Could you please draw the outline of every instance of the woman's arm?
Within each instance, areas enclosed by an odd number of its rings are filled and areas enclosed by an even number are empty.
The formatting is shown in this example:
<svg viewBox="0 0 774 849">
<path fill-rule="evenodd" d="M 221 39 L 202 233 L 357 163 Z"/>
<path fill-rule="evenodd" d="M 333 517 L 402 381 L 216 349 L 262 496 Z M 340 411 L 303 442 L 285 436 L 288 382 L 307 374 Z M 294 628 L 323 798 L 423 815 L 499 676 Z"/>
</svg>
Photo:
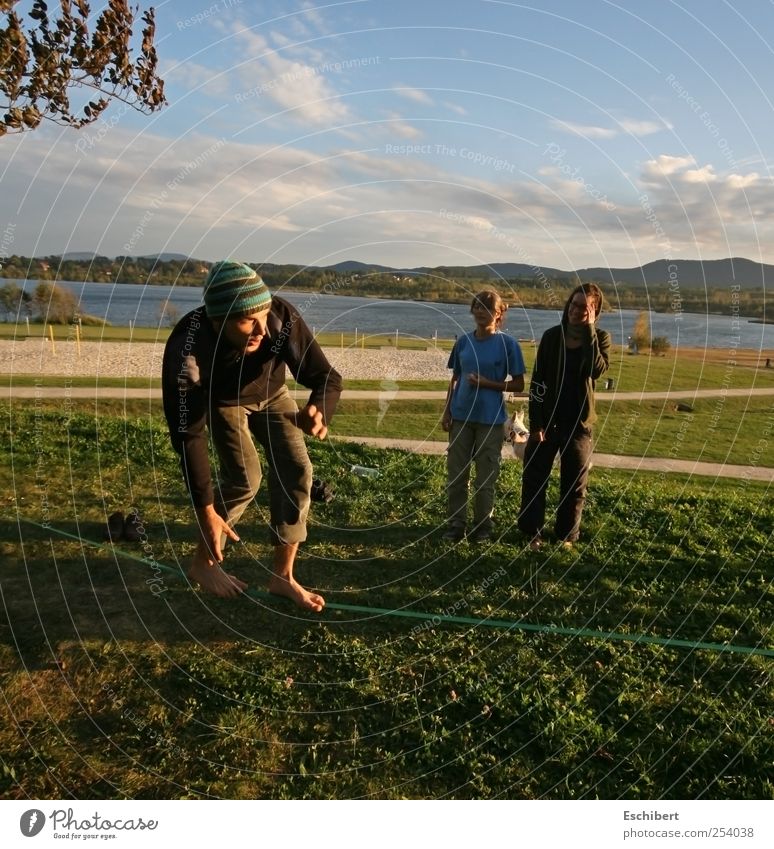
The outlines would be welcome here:
<svg viewBox="0 0 774 849">
<path fill-rule="evenodd" d="M 540 441 L 542 441 L 545 424 L 544 413 L 544 398 L 546 391 L 545 361 L 547 356 L 546 352 L 548 344 L 546 337 L 550 331 L 546 331 L 540 341 L 537 351 L 530 382 L 528 411 L 529 417 L 529 426 L 530 434 L 535 437 L 539 434 Z"/>
<path fill-rule="evenodd" d="M 602 330 L 598 330 L 593 326 L 591 326 L 590 353 L 590 377 L 595 381 L 609 369 L 609 357 L 611 345 L 611 338 L 609 332 Z"/>
<path fill-rule="evenodd" d="M 478 373 L 470 373 L 467 379 L 470 384 L 479 388 L 489 389 L 501 392 L 522 392 L 524 389 L 524 376 L 521 375 L 500 381 L 492 380 L 483 376 Z"/>
</svg>

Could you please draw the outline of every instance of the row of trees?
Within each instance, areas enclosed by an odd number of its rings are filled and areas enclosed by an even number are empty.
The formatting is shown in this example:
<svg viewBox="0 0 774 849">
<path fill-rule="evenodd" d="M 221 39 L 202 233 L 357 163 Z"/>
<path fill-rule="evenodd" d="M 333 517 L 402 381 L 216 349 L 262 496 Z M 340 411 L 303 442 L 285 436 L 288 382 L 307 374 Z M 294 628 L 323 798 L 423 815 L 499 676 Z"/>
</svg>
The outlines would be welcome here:
<svg viewBox="0 0 774 849">
<path fill-rule="evenodd" d="M 118 256 L 114 259 L 98 256 L 88 260 L 76 260 L 55 256 L 33 258 L 17 255 L 11 255 L 1 261 L 0 276 L 9 279 L 34 279 L 53 282 L 63 280 L 76 282 L 131 283 L 196 286 L 201 285 L 208 268 L 208 264 L 189 259 L 161 261 L 155 258 L 139 258 Z"/>
</svg>

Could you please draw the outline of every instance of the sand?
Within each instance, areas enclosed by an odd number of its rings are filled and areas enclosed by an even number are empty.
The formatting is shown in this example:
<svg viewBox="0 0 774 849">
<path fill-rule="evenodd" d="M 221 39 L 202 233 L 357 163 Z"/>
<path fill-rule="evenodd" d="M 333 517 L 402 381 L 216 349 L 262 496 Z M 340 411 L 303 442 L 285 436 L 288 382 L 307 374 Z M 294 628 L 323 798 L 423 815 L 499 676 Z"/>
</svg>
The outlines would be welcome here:
<svg viewBox="0 0 774 849">
<path fill-rule="evenodd" d="M 81 342 L 79 351 L 75 341 L 56 341 L 53 346 L 47 338 L 29 338 L 17 341 L 0 340 L 0 374 L 43 376 L 61 376 L 160 377 L 164 343 L 132 342 Z M 450 374 L 446 367 L 448 352 L 434 349 L 414 350 L 338 348 L 324 348 L 331 363 L 349 380 L 359 379 L 385 381 L 410 380 L 447 380 Z M 697 359 L 707 363 L 727 363 L 729 349 L 680 348 L 679 357 Z M 736 364 L 765 369 L 767 356 L 774 362 L 774 351 L 739 350 L 732 351 Z"/>
<path fill-rule="evenodd" d="M 127 342 L 80 342 L 80 351 L 74 341 L 56 341 L 53 346 L 49 339 L 34 338 L 17 341 L 0 341 L 0 373 L 33 376 L 67 376 L 160 377 L 164 347 L 163 343 Z M 398 351 L 392 349 L 370 350 L 326 348 L 325 352 L 333 366 L 349 380 L 362 379 L 388 381 L 420 379 L 427 380 L 446 380 L 450 376 L 447 368 L 448 352 L 438 350 L 416 351 L 412 350 Z"/>
</svg>

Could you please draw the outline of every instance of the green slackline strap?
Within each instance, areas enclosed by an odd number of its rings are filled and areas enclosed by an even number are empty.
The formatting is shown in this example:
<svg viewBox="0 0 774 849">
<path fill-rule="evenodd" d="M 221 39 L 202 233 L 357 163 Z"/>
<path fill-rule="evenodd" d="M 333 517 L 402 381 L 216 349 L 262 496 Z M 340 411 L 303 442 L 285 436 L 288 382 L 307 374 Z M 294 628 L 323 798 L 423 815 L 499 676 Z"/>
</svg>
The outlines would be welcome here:
<svg viewBox="0 0 774 849">
<path fill-rule="evenodd" d="M 659 646 L 670 648 L 680 648 L 767 657 L 774 657 L 774 649 L 769 649 L 722 643 L 712 643 L 654 636 L 643 634 L 599 631 L 550 625 L 534 624 L 518 621 L 456 616 L 399 609 L 390 609 L 348 604 L 326 602 L 325 609 L 332 610 L 415 619 L 430 623 L 430 627 L 442 624 L 449 624 L 510 630 L 516 630 L 562 636 L 584 638 L 602 641 L 616 641 Z M 178 579 L 182 577 L 179 570 L 153 560 L 136 555 L 118 548 L 111 543 L 94 541 L 18 516 L 19 520 L 78 542 L 98 548 L 109 548 L 118 556 L 170 573 Z M 257 590 L 247 589 L 244 594 L 265 600 L 277 601 L 277 596 Z"/>
</svg>

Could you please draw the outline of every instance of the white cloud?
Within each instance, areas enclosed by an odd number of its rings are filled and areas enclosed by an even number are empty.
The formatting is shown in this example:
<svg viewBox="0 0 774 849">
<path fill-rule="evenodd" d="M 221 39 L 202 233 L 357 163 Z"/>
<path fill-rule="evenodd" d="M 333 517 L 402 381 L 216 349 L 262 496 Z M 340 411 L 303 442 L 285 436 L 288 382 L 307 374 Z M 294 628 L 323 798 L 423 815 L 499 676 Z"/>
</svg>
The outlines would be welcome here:
<svg viewBox="0 0 774 849">
<path fill-rule="evenodd" d="M 325 256 L 348 256 L 401 265 L 522 261 L 568 268 L 602 264 L 636 265 L 639 257 L 715 255 L 765 256 L 761 246 L 774 243 L 774 181 L 766 173 L 722 173 L 688 156 L 661 155 L 644 164 L 627 203 L 616 197 L 609 208 L 589 184 L 569 178 L 558 169 L 544 169 L 538 180 L 511 175 L 508 180 L 482 166 L 473 176 L 456 157 L 438 155 L 433 144 L 405 156 L 384 146 L 351 152 L 345 147 L 326 156 L 302 148 L 243 143 L 232 138 L 190 134 L 176 140 L 148 132 L 136 133 L 120 124 L 98 137 L 94 128 L 60 134 L 45 128 L 24 139 L 7 138 L 4 148 L 14 163 L 3 175 L 3 194 L 25 229 L 18 228 L 14 249 L 21 253 L 52 253 L 67 249 L 97 250 L 108 255 L 177 250 L 207 259 L 233 253 L 257 261 L 314 262 Z"/>
<path fill-rule="evenodd" d="M 695 164 L 695 159 L 691 156 L 676 157 L 669 155 L 663 154 L 652 160 L 648 160 L 645 164 L 643 172 L 643 179 L 647 182 L 655 181 L 658 182 L 663 178 L 684 170 L 688 167 Z"/>
<path fill-rule="evenodd" d="M 174 64 L 169 63 L 162 70 L 161 74 L 167 84 L 179 83 L 185 86 L 186 92 L 195 92 L 221 98 L 229 93 L 228 77 L 227 73 L 218 70 L 189 60 L 183 62 Z"/>
<path fill-rule="evenodd" d="M 313 26 L 316 31 L 320 33 L 328 33 L 328 27 L 318 8 L 314 3 L 302 2 L 303 16 L 304 20 L 309 24 Z"/>
<path fill-rule="evenodd" d="M 641 121 L 629 119 L 622 119 L 619 123 L 622 131 L 631 135 L 638 137 L 646 136 L 660 132 L 666 129 L 671 129 L 672 125 L 668 123 L 649 121 Z"/>
<path fill-rule="evenodd" d="M 326 65 L 312 66 L 305 62 L 294 60 L 287 55 L 287 50 L 281 53 L 271 49 L 264 37 L 247 29 L 243 28 L 236 31 L 234 35 L 244 48 L 240 56 L 252 56 L 256 58 L 240 64 L 239 73 L 245 85 L 244 89 L 235 96 L 239 105 L 258 106 L 265 99 L 272 101 L 289 114 L 295 121 L 321 126 L 330 126 L 340 122 L 349 122 L 352 117 L 350 111 L 326 76 Z"/>
<path fill-rule="evenodd" d="M 664 123 L 623 118 L 618 121 L 618 126 L 612 127 L 606 127 L 580 124 L 559 119 L 553 119 L 550 124 L 556 128 L 589 139 L 611 139 L 626 134 L 638 137 L 650 135 L 671 128 L 671 125 Z"/>
<path fill-rule="evenodd" d="M 398 95 L 414 102 L 426 105 L 434 105 L 434 101 L 432 99 L 425 91 L 412 87 L 396 86 L 394 90 Z"/>
<path fill-rule="evenodd" d="M 709 183 L 717 181 L 718 177 L 715 173 L 712 165 L 707 165 L 699 169 L 685 170 L 681 176 L 682 180 L 689 183 Z"/>
<path fill-rule="evenodd" d="M 664 154 L 643 164 L 639 185 L 647 190 L 640 197 L 641 203 L 620 210 L 620 216 L 635 244 L 651 246 L 651 256 L 697 257 L 697 251 L 718 256 L 764 256 L 774 235 L 774 179 L 754 172 L 743 175 L 736 173 L 718 173 L 711 164 L 699 165 L 692 156 L 672 156 Z"/>
<path fill-rule="evenodd" d="M 744 190 L 755 187 L 763 178 L 756 172 L 752 172 L 746 175 L 733 174 L 729 175 L 726 182 L 728 186 L 734 189 L 740 189 Z"/>
<path fill-rule="evenodd" d="M 280 47 L 285 47 L 292 44 L 292 40 L 282 33 L 276 30 L 271 32 L 271 39 L 273 43 Z"/>
<path fill-rule="evenodd" d="M 403 116 L 398 113 L 392 112 L 388 114 L 389 121 L 385 126 L 388 133 L 403 139 L 412 140 L 420 139 L 423 135 L 420 130 L 407 122 L 403 120 Z"/>
<path fill-rule="evenodd" d="M 568 132 L 587 138 L 596 138 L 607 139 L 615 137 L 618 133 L 616 130 L 607 128 L 588 125 L 583 125 L 565 121 L 558 119 L 552 119 L 551 125 L 560 130 Z"/>
</svg>

